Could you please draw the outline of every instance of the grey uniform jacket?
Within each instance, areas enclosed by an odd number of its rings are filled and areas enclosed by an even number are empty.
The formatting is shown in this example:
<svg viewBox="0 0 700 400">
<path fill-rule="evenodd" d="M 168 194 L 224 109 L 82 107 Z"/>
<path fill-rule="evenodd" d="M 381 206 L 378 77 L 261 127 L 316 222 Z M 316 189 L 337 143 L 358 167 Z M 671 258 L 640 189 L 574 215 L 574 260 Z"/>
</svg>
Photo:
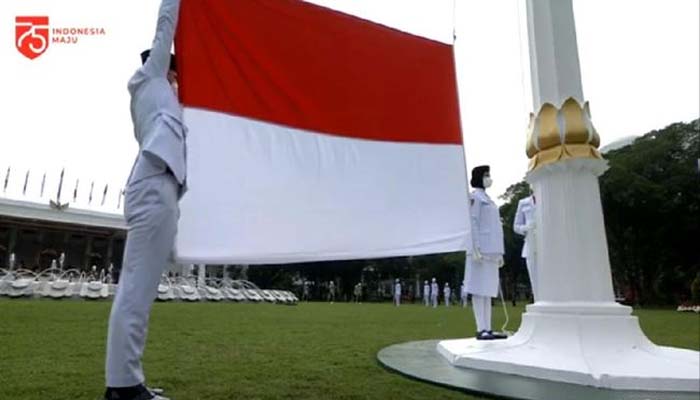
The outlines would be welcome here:
<svg viewBox="0 0 700 400">
<path fill-rule="evenodd" d="M 169 168 L 180 185 L 184 186 L 186 178 L 186 153 L 185 143 L 186 129 L 183 122 L 182 108 L 167 79 L 171 59 L 170 50 L 173 42 L 179 11 L 179 0 L 164 0 L 160 8 L 155 36 L 149 58 L 142 67 L 137 70 L 128 83 L 128 87 L 131 97 L 131 112 L 135 137 L 139 144 L 139 152 L 129 178 L 128 184 L 132 184 L 144 178 L 162 173 Z"/>
</svg>

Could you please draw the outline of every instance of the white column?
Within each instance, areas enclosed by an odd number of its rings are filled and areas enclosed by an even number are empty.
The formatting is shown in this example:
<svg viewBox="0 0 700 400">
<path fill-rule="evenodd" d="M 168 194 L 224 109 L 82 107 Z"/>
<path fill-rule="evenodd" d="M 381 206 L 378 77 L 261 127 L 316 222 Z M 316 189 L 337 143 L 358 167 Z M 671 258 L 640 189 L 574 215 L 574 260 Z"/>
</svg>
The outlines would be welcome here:
<svg viewBox="0 0 700 400">
<path fill-rule="evenodd" d="M 605 160 L 586 159 L 562 161 L 536 169 L 528 174 L 527 180 L 533 185 L 537 202 L 537 245 L 538 291 L 537 302 L 614 302 L 614 295 L 597 177 L 607 169 Z M 571 0 L 528 0 L 527 5 L 527 16 L 534 113 L 538 112 L 546 102 L 560 108 L 567 98 L 574 98 L 579 104 L 584 104 L 574 18 Z M 567 132 L 560 120 L 560 135 Z"/>
<path fill-rule="evenodd" d="M 583 94 L 572 4 L 570 0 L 559 1 L 545 0 L 527 0 L 527 20 L 532 83 L 533 105 L 536 112 L 546 101 L 558 107 L 570 96 L 582 103 L 584 102 Z"/>
</svg>

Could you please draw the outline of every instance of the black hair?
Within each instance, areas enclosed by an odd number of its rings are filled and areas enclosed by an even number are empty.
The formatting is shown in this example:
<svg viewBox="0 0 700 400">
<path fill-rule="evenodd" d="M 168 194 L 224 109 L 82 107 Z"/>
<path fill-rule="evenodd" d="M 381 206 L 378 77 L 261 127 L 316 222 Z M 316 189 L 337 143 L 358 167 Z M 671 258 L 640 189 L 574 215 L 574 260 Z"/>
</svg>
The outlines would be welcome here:
<svg viewBox="0 0 700 400">
<path fill-rule="evenodd" d="M 142 52 L 141 51 L 140 58 L 141 56 L 142 65 L 145 64 L 150 55 L 151 50 L 149 49 Z M 171 54 L 171 59 L 169 69 L 173 71 L 177 72 L 176 60 L 175 55 Z"/>
<path fill-rule="evenodd" d="M 483 178 L 486 173 L 490 173 L 490 166 L 486 165 L 481 165 L 472 169 L 470 185 L 474 188 L 479 188 L 484 189 Z"/>
</svg>

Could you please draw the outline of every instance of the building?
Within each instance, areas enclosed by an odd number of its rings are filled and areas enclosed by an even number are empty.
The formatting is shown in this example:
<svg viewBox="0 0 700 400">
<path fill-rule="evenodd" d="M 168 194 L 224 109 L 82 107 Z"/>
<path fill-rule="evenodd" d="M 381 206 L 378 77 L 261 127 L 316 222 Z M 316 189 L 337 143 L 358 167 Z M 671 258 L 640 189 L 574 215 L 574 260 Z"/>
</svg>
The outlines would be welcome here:
<svg viewBox="0 0 700 400">
<path fill-rule="evenodd" d="M 30 190 L 35 196 L 29 195 L 27 189 L 28 171 L 23 188 L 21 180 L 11 180 L 9 167 L 0 194 L 0 269 L 9 267 L 11 253 L 15 255 L 15 268 L 23 268 L 38 271 L 48 268 L 54 259 L 58 260 L 61 254 L 65 254 L 64 268 L 90 269 L 94 264 L 99 268 L 108 268 L 111 263 L 116 271 L 120 270 L 126 235 L 126 224 L 122 214 L 122 192 L 108 199 L 106 186 L 101 201 L 93 201 L 92 188 L 89 194 L 83 193 L 82 197 L 78 196 L 78 185 L 74 188 L 72 202 L 61 203 L 60 198 L 63 179 L 45 188 L 42 180 L 40 196 L 36 196 L 39 190 Z M 46 198 L 43 193 L 57 193 L 56 199 Z"/>
<path fill-rule="evenodd" d="M 61 253 L 65 253 L 64 267 L 69 268 L 87 269 L 94 265 L 100 268 L 106 268 L 112 263 L 116 269 L 120 269 L 126 234 L 126 225 L 123 216 L 94 211 L 67 208 L 63 210 L 53 208 L 48 204 L 44 205 L 38 203 L 0 198 L 0 261 L 0 266 L 9 265 L 10 254 L 15 254 L 15 267 L 21 267 L 37 271 L 48 268 L 53 260 L 59 258 Z"/>
</svg>

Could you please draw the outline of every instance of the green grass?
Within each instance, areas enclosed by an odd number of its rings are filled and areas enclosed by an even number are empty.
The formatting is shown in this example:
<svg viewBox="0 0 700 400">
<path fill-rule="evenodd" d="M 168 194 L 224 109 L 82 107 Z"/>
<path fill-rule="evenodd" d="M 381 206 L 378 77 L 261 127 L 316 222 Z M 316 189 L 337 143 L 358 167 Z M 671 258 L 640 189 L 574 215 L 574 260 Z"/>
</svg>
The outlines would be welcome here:
<svg viewBox="0 0 700 400">
<path fill-rule="evenodd" d="M 150 384 L 165 387 L 174 400 L 218 399 L 477 399 L 462 393 L 408 379 L 383 369 L 376 360 L 376 352 L 388 345 L 412 340 L 469 337 L 475 330 L 470 309 L 452 308 L 427 309 L 420 306 L 403 306 L 397 309 L 388 304 L 346 304 L 304 303 L 294 307 L 264 304 L 196 303 L 168 303 L 154 305 L 145 360 L 146 373 Z M 103 389 L 105 341 L 110 302 L 92 302 L 3 299 L 0 305 L 0 399 L 98 399 Z M 647 335 L 656 343 L 700 350 L 700 316 L 666 310 L 641 310 L 636 312 Z M 511 310 L 511 330 L 519 325 L 522 306 Z M 502 318 L 501 308 L 494 308 L 494 326 L 500 327 Z"/>
</svg>

